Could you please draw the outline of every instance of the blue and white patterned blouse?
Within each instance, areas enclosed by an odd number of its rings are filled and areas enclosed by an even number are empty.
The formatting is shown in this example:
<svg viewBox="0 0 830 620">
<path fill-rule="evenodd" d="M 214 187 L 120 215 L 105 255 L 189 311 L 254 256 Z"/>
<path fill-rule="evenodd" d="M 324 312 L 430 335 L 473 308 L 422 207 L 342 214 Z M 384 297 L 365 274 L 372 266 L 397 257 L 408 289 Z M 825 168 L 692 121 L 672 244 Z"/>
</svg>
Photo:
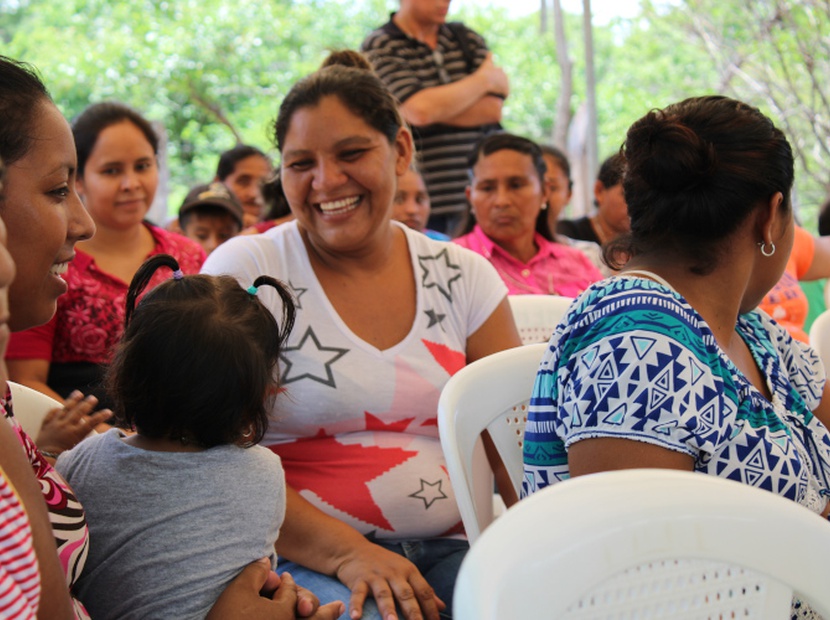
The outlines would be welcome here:
<svg viewBox="0 0 830 620">
<path fill-rule="evenodd" d="M 553 336 L 538 371 L 525 432 L 523 496 L 569 477 L 567 447 L 584 438 L 609 437 L 641 441 L 693 456 L 695 470 L 770 490 L 820 513 L 830 490 L 830 432 L 811 412 L 819 403 L 825 381 L 824 369 L 815 352 L 795 340 L 766 314 L 756 310 L 740 316 L 736 327 L 765 377 L 773 402 L 766 399 L 722 352 L 706 322 L 681 296 L 667 286 L 648 279 L 626 276 L 607 279 L 592 286 L 579 298 Z"/>
</svg>

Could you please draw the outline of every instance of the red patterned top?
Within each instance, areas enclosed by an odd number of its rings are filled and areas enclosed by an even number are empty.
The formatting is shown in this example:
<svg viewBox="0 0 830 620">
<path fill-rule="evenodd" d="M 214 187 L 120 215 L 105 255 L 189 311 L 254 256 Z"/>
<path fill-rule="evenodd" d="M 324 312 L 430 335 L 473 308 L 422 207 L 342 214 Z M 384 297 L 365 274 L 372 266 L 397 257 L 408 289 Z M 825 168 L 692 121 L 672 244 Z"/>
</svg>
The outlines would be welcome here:
<svg viewBox="0 0 830 620">
<path fill-rule="evenodd" d="M 91 255 L 76 249 L 76 257 L 70 264 L 65 276 L 69 289 L 67 293 L 59 298 L 55 316 L 45 325 L 12 334 L 6 354 L 7 359 L 46 359 L 53 363 L 76 362 L 108 363 L 123 330 L 126 295 L 129 287 L 128 283 L 99 269 Z M 149 256 L 162 253 L 171 254 L 179 261 L 182 271 L 187 274 L 197 274 L 206 256 L 200 245 L 182 236 L 145 223 L 155 241 L 155 247 Z M 165 269 L 155 273 L 147 290 L 169 278 L 171 273 Z"/>
<path fill-rule="evenodd" d="M 0 409 L 5 415 L 7 421 L 15 431 L 40 485 L 47 508 L 54 535 L 60 561 L 66 577 L 66 581 L 71 593 L 74 584 L 80 576 L 88 554 L 89 534 L 83 509 L 67 483 L 45 459 L 35 445 L 33 440 L 23 430 L 13 414 L 11 395 L 6 386 L 5 398 L 0 399 Z M 73 596 L 72 600 L 76 617 L 80 620 L 88 620 L 89 616 L 82 604 Z"/>
<path fill-rule="evenodd" d="M 34 550 L 31 528 L 24 508 L 12 485 L 7 479 L 1 467 L 0 470 L 0 543 L 0 617 L 15 620 L 27 620 L 35 618 L 39 606 L 41 589 L 37 560 Z"/>
</svg>

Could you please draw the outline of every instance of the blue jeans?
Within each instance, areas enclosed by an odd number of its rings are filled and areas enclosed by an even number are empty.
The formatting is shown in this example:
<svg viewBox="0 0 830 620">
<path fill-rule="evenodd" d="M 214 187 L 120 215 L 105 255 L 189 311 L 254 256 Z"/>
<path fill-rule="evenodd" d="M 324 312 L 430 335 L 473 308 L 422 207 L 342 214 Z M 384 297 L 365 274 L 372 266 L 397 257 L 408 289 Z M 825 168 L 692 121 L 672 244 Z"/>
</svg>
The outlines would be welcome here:
<svg viewBox="0 0 830 620">
<path fill-rule="evenodd" d="M 467 541 L 451 539 L 432 539 L 419 541 L 386 542 L 374 541 L 378 545 L 405 557 L 415 565 L 440 599 L 446 603 L 447 607 L 441 614 L 442 618 L 452 618 L 452 595 L 456 577 L 462 561 L 469 547 Z M 281 573 L 287 571 L 293 576 L 297 584 L 313 592 L 320 600 L 321 604 L 339 600 L 346 604 L 346 611 L 340 620 L 350 620 L 348 607 L 351 594 L 350 590 L 334 577 L 321 574 L 289 561 L 280 559 L 277 572 Z M 382 620 L 373 598 L 366 598 L 362 619 L 369 620 Z"/>
</svg>

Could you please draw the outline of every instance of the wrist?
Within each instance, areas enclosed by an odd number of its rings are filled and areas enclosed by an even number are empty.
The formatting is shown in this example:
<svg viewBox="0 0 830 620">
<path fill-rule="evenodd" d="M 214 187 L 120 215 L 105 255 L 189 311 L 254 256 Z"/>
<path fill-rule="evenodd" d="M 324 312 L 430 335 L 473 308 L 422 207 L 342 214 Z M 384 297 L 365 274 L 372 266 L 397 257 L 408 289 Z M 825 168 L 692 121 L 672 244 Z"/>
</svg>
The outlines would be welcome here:
<svg viewBox="0 0 830 620">
<path fill-rule="evenodd" d="M 48 448 L 37 448 L 42 456 L 54 460 L 56 460 L 63 451 L 62 449 L 51 448 L 47 447 Z"/>
</svg>

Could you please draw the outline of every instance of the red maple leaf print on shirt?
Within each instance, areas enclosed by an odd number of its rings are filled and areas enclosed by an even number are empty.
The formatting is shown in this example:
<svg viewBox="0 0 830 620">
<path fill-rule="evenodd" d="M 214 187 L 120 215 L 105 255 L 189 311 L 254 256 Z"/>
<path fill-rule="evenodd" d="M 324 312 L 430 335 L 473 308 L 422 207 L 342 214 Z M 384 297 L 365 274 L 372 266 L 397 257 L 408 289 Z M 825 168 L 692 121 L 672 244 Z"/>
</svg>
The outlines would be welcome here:
<svg viewBox="0 0 830 620">
<path fill-rule="evenodd" d="M 444 344 L 431 342 L 426 340 L 421 340 L 432 355 L 435 360 L 444 368 L 449 375 L 453 375 L 466 365 L 466 356 L 464 352 L 458 351 L 451 349 Z"/>
<path fill-rule="evenodd" d="M 364 411 L 367 430 L 376 431 L 401 432 L 405 432 L 410 423 L 415 419 L 414 417 L 406 418 L 397 421 L 386 423 L 380 418 Z"/>
<path fill-rule="evenodd" d="M 271 447 L 281 458 L 286 476 L 286 482 L 297 491 L 309 490 L 334 508 L 372 525 L 391 531 L 395 530 L 372 497 L 368 483 L 418 454 L 401 448 L 385 448 L 341 443 L 336 438 L 325 436 L 321 428 L 317 436 Z M 324 462 L 309 456 L 310 453 L 326 455 Z"/>
</svg>

